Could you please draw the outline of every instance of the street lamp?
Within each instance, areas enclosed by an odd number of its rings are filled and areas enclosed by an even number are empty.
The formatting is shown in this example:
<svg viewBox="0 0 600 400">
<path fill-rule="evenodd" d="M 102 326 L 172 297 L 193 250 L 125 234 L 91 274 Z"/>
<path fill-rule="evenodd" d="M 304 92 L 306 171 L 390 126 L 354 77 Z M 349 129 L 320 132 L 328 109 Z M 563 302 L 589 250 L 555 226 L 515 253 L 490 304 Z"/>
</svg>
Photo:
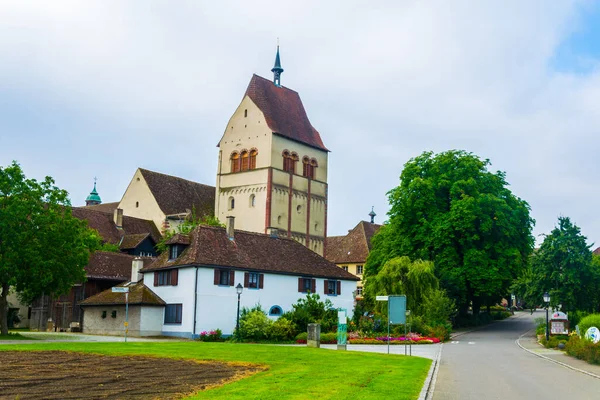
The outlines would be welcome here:
<svg viewBox="0 0 600 400">
<path fill-rule="evenodd" d="M 548 311 L 550 300 L 550 294 L 547 292 L 545 292 L 543 296 L 543 299 L 546 304 L 546 339 L 548 342 L 549 338 L 549 320 Z"/>
<path fill-rule="evenodd" d="M 243 287 L 239 282 L 237 286 L 236 285 L 237 301 L 237 311 L 236 330 L 236 335 L 239 336 L 239 327 L 240 307 L 240 297 L 243 290 Z"/>
</svg>

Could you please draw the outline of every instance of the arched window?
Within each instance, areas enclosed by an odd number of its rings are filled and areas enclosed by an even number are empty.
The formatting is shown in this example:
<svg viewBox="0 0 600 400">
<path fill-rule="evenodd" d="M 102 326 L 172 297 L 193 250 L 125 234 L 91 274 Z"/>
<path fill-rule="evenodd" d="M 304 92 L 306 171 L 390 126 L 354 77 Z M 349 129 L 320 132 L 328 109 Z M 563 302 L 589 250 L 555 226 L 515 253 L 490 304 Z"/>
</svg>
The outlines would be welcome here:
<svg viewBox="0 0 600 400">
<path fill-rule="evenodd" d="M 298 160 L 299 162 L 299 157 L 296 153 L 292 153 L 291 156 L 291 160 L 290 164 L 291 164 L 289 173 L 295 174 L 296 170 L 296 164 Z"/>
<path fill-rule="evenodd" d="M 291 160 L 290 154 L 288 151 L 284 151 L 282 154 L 283 160 L 283 170 L 289 173 Z"/>
<path fill-rule="evenodd" d="M 310 163 L 310 178 L 314 180 L 316 176 L 316 170 L 318 166 L 317 160 L 313 158 Z"/>
<path fill-rule="evenodd" d="M 303 160 L 303 176 L 305 177 L 309 177 L 310 175 L 310 161 L 308 157 L 306 156 L 304 156 L 302 162 Z"/>
<path fill-rule="evenodd" d="M 242 151 L 241 156 L 241 171 L 247 171 L 249 168 L 249 155 L 248 151 Z"/>
<path fill-rule="evenodd" d="M 240 170 L 240 156 L 237 152 L 233 152 L 230 159 L 231 161 L 231 171 L 232 173 L 239 172 Z"/>
<path fill-rule="evenodd" d="M 269 313 L 270 316 L 278 316 L 282 315 L 282 308 L 279 306 L 275 305 L 270 308 Z"/>
<path fill-rule="evenodd" d="M 251 207 L 255 207 L 256 200 L 256 196 L 253 194 L 251 194 L 249 198 L 249 206 Z"/>
<path fill-rule="evenodd" d="M 257 153 L 258 153 L 256 149 L 252 149 L 250 152 L 249 165 L 249 169 L 254 170 L 252 169 L 256 169 L 256 159 Z"/>
<path fill-rule="evenodd" d="M 229 210 L 233 210 L 235 207 L 235 201 L 234 197 L 230 197 L 228 202 Z"/>
</svg>

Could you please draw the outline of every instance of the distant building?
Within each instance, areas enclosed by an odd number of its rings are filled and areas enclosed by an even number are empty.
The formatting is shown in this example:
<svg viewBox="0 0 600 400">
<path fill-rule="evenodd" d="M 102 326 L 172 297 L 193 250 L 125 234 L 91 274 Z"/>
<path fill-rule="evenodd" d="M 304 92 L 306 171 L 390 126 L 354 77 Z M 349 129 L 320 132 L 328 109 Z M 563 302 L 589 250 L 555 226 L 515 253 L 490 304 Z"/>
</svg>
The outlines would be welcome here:
<svg viewBox="0 0 600 400">
<path fill-rule="evenodd" d="M 97 191 L 96 186 L 96 179 L 94 182 L 94 187 L 92 191 L 86 199 L 86 206 L 89 206 L 98 205 L 102 203 L 101 199 Z"/>
<path fill-rule="evenodd" d="M 360 278 L 360 280 L 357 284 L 356 295 L 358 299 L 362 298 L 364 283 L 363 277 L 365 264 L 371 249 L 371 239 L 381 226 L 373 222 L 374 213 L 371 210 L 371 222 L 362 221 L 344 236 L 333 236 L 327 238 L 327 249 L 326 258 L 344 270 Z"/>
</svg>

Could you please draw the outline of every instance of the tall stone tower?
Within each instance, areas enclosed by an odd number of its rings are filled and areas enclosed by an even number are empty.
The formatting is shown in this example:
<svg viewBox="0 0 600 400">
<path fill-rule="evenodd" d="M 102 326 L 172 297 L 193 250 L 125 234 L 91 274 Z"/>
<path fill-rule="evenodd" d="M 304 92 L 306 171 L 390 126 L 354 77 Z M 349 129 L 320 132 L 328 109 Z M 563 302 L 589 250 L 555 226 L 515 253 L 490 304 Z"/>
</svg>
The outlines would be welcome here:
<svg viewBox="0 0 600 400">
<path fill-rule="evenodd" d="M 275 64 L 272 70 L 274 77 L 273 81 L 254 75 L 251 80 L 240 104 L 231 117 L 219 144 L 219 158 L 216 184 L 215 215 L 225 224 L 227 216 L 234 216 L 236 229 L 264 233 L 277 231 L 278 236 L 293 238 L 323 256 L 325 249 L 327 210 L 327 175 L 328 149 L 324 146 L 319 133 L 310 123 L 298 93 L 280 85 L 282 71 L 278 46 Z"/>
</svg>

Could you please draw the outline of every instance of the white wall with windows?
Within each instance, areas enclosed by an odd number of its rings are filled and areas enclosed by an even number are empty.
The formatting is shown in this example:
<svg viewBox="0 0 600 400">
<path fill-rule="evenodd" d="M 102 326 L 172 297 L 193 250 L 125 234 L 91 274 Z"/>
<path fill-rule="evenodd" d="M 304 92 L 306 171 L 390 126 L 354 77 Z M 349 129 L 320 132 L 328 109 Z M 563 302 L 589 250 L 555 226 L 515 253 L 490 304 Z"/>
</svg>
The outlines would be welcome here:
<svg viewBox="0 0 600 400">
<path fill-rule="evenodd" d="M 330 298 L 335 308 L 345 308 L 351 316 L 354 304 L 353 293 L 356 289 L 356 281 L 336 280 L 269 273 L 260 273 L 253 279 L 252 274 L 245 279 L 246 271 L 236 270 L 231 275 L 228 268 L 224 273 L 216 276 L 214 268 L 198 267 L 198 283 L 196 300 L 194 287 L 196 267 L 185 267 L 179 269 L 178 286 L 154 286 L 154 272 L 149 272 L 144 275 L 144 283 L 149 287 L 168 304 L 181 304 L 182 311 L 181 323 L 163 323 L 162 334 L 169 335 L 191 337 L 194 333 L 194 320 L 193 316 L 194 302 L 196 301 L 196 335 L 203 331 L 221 329 L 224 335 L 231 335 L 235 329 L 237 313 L 236 285 L 259 286 L 262 282 L 262 288 L 244 287 L 240 298 L 240 306 L 249 308 L 259 304 L 267 313 L 271 312 L 270 318 L 278 318 L 277 313 L 289 311 L 294 303 L 306 296 L 306 292 L 299 292 L 299 278 L 314 279 L 315 292 L 319 294 L 322 300 Z M 329 291 L 341 292 L 334 295 L 325 294 L 325 287 Z M 219 283 L 229 283 L 224 285 Z"/>
</svg>

